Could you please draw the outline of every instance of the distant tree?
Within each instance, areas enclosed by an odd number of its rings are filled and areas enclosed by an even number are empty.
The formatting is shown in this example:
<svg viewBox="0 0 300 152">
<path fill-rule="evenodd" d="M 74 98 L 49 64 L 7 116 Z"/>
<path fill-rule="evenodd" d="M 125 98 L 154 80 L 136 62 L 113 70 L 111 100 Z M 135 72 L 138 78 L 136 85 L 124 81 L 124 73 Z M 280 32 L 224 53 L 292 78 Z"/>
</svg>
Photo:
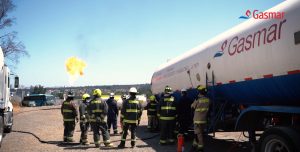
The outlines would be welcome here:
<svg viewBox="0 0 300 152">
<path fill-rule="evenodd" d="M 45 94 L 46 90 L 42 85 L 36 85 L 38 86 L 34 86 L 32 90 L 32 94 Z"/>
<path fill-rule="evenodd" d="M 4 34 L 2 33 L 3 31 L 6 27 L 10 27 L 14 22 L 14 19 L 16 18 L 10 17 L 8 15 L 9 13 L 14 10 L 15 6 L 12 1 L 13 0 L 0 0 L 0 26 L 1 34 L 3 34 L 3 35 L 0 36 L 0 44 L 2 48 L 3 53 L 5 58 L 8 59 L 8 65 L 14 67 L 13 65 L 19 63 L 19 60 L 21 56 L 29 56 L 28 52 L 27 52 L 23 43 L 17 39 L 17 32 L 14 31 L 8 32 L 6 30 Z"/>
</svg>

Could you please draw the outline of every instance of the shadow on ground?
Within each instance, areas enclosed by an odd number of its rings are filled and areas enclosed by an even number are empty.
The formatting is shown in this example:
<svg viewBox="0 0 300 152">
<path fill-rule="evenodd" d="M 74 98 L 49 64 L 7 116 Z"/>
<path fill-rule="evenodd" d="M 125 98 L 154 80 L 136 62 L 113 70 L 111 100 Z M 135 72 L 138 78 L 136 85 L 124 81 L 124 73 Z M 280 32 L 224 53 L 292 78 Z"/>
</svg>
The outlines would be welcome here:
<svg viewBox="0 0 300 152">
<path fill-rule="evenodd" d="M 251 150 L 248 144 L 248 142 L 237 142 L 232 139 L 215 139 L 214 137 L 210 136 L 205 136 L 204 140 L 205 144 L 205 151 L 208 152 L 250 152 Z M 172 152 L 177 151 L 177 144 L 173 145 L 169 145 L 163 146 L 159 145 L 159 133 L 151 133 L 148 131 L 146 126 L 140 126 L 137 131 L 137 137 L 146 143 L 146 145 L 137 145 L 137 148 L 152 147 L 153 150 L 159 152 Z M 191 150 L 192 142 L 192 137 L 189 137 L 185 139 L 185 147 L 184 147 L 186 151 L 190 151 Z"/>
</svg>

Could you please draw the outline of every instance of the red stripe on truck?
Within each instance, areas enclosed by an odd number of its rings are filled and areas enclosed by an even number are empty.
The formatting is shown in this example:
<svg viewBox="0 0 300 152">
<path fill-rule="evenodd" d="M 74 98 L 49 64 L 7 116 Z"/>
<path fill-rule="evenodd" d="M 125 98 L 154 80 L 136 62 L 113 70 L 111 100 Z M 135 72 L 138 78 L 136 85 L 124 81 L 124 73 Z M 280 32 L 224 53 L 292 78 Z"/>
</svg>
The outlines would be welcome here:
<svg viewBox="0 0 300 152">
<path fill-rule="evenodd" d="M 246 81 L 253 80 L 252 77 L 248 77 L 244 79 Z"/>
<path fill-rule="evenodd" d="M 266 74 L 268 75 L 263 75 L 264 78 L 269 78 L 273 77 L 273 74 Z"/>
<path fill-rule="evenodd" d="M 229 83 L 235 83 L 237 81 L 233 80 L 230 80 Z"/>
<path fill-rule="evenodd" d="M 291 74 L 296 74 L 300 73 L 300 70 L 294 70 L 292 71 L 288 71 L 289 76 Z"/>
</svg>

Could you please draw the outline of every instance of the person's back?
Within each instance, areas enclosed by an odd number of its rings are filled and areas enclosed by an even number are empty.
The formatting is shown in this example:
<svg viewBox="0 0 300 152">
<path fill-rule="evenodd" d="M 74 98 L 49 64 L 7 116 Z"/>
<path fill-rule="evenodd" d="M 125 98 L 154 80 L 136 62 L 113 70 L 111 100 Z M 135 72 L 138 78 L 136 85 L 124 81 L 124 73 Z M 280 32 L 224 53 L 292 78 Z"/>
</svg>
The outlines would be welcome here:
<svg viewBox="0 0 300 152">
<path fill-rule="evenodd" d="M 186 95 L 184 95 L 180 98 L 177 108 L 178 106 L 177 112 L 178 110 L 178 118 L 179 120 L 184 119 L 188 119 L 192 121 L 192 114 L 191 105 L 193 102 L 193 100 Z"/>
<path fill-rule="evenodd" d="M 96 147 L 100 147 L 100 132 L 99 132 L 100 130 L 103 138 L 103 142 L 106 147 L 111 147 L 112 145 L 110 142 L 110 138 L 109 134 L 107 130 L 107 125 L 106 120 L 108 109 L 106 102 L 102 101 L 101 97 L 102 93 L 103 92 L 99 89 L 95 89 L 93 92 L 93 98 L 90 103 L 88 108 L 89 110 L 91 126 L 92 126 L 94 141 L 94 143 Z"/>
<path fill-rule="evenodd" d="M 117 114 L 118 116 L 118 109 L 116 100 L 115 100 L 111 98 L 106 101 L 106 102 L 108 106 L 108 119 L 111 119 L 109 118 L 114 119 L 114 118 L 116 119 Z"/>
<path fill-rule="evenodd" d="M 75 127 L 75 120 L 78 121 L 78 115 L 75 103 L 73 101 L 74 96 L 72 92 L 69 92 L 68 95 L 67 99 L 63 102 L 61 108 L 61 112 L 63 116 L 64 126 L 64 142 L 73 142 L 73 135 Z"/>
<path fill-rule="evenodd" d="M 114 100 L 114 95 L 112 92 L 110 97 L 106 102 L 108 106 L 108 115 L 107 120 L 108 128 L 108 132 L 110 132 L 111 125 L 113 128 L 113 130 L 114 134 L 118 134 L 117 125 L 117 121 L 118 111 L 117 102 L 118 101 Z"/>
<path fill-rule="evenodd" d="M 90 103 L 88 108 L 90 112 L 91 118 L 91 122 L 105 121 L 105 118 L 107 114 L 108 109 L 106 104 L 107 103 L 103 102 L 103 100 L 99 97 L 92 99 Z"/>
<path fill-rule="evenodd" d="M 192 99 L 188 97 L 186 92 L 183 92 L 178 104 L 177 109 L 178 113 L 179 131 L 179 133 L 187 135 L 188 133 L 188 127 L 192 125 L 193 121 L 191 106 L 191 105 L 193 102 L 193 100 Z"/>
<path fill-rule="evenodd" d="M 89 101 L 90 95 L 88 94 L 84 94 L 82 97 L 82 102 L 81 102 L 79 107 L 80 119 L 80 127 L 81 131 L 80 142 L 81 144 L 86 145 L 88 144 L 87 135 L 89 127 L 89 121 L 88 108 L 89 104 L 88 99 Z"/>
</svg>

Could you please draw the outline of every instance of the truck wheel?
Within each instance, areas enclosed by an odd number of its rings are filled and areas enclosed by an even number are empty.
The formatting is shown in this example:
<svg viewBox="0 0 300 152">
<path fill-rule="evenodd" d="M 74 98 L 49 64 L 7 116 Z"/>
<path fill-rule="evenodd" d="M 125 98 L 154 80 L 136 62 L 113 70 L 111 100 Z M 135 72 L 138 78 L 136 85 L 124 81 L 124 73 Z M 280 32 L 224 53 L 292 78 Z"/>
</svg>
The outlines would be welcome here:
<svg viewBox="0 0 300 152">
<path fill-rule="evenodd" d="M 260 144 L 260 148 L 261 152 L 295 152 L 300 150 L 299 147 L 299 139 L 298 135 L 299 135 L 297 132 L 290 128 L 284 127 L 273 127 L 275 128 L 271 128 L 264 132 L 260 140 L 261 146 Z"/>
<path fill-rule="evenodd" d="M 11 112 L 7 112 L 7 116 L 8 122 L 9 125 L 5 126 L 4 131 L 4 133 L 10 133 L 12 131 L 13 121 L 13 111 Z"/>
<path fill-rule="evenodd" d="M 4 125 L 4 121 L 2 116 L 0 116 L 0 148 L 1 146 L 4 135 L 4 129 L 3 131 Z"/>
</svg>

